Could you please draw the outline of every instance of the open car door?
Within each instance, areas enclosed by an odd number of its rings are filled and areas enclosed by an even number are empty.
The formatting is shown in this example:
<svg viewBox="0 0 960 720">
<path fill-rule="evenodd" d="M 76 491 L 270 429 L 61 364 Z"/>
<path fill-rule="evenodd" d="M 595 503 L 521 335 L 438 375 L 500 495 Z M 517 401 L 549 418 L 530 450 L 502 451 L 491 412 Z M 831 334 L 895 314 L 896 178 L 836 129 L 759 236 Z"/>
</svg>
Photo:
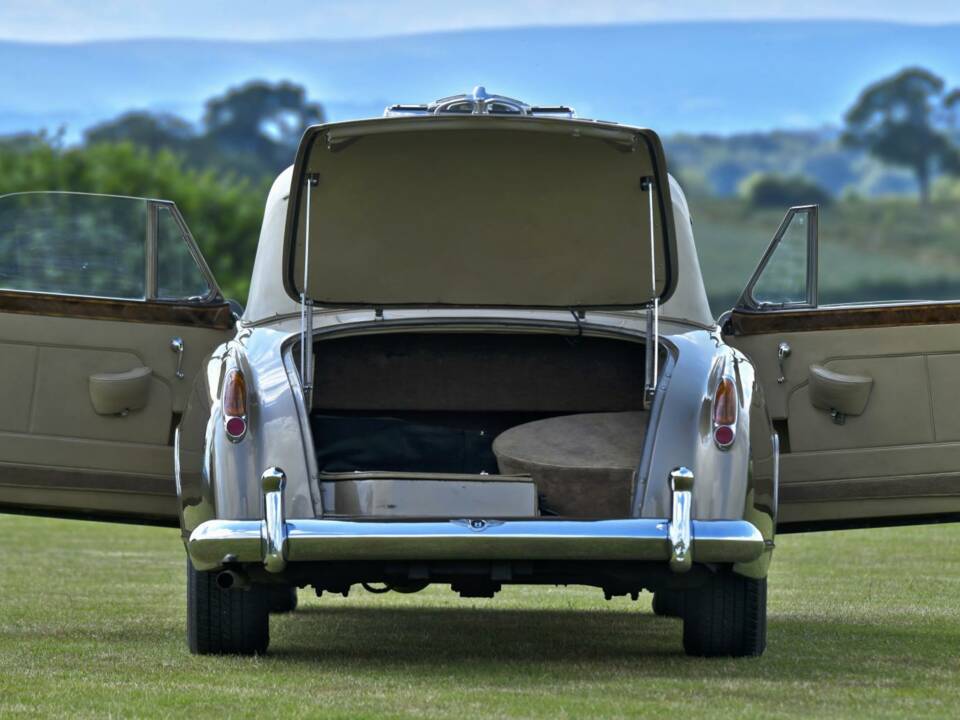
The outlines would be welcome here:
<svg viewBox="0 0 960 720">
<path fill-rule="evenodd" d="M 724 341 L 746 353 L 755 365 L 780 442 L 780 507 L 778 528 L 782 531 L 960 520 L 960 301 L 895 301 L 823 304 L 817 206 L 792 207 L 736 306 L 722 321 Z"/>
<path fill-rule="evenodd" d="M 21 193 L 0 197 L 0 432 L 0 511 L 101 518 L 176 525 L 177 517 L 173 438 L 195 376 L 212 350 L 231 336 L 234 319 L 173 202 L 71 193 Z"/>
</svg>

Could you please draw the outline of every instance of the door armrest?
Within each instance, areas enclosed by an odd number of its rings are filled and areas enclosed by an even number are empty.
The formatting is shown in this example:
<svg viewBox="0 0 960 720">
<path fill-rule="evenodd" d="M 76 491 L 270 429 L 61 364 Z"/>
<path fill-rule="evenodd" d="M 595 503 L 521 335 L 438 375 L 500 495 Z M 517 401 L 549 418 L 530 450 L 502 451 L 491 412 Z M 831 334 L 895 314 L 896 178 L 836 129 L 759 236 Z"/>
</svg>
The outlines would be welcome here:
<svg viewBox="0 0 960 720">
<path fill-rule="evenodd" d="M 138 410 L 146 406 L 149 398 L 152 370 L 148 367 L 138 367 L 125 372 L 115 373 L 100 373 L 89 376 L 89 393 L 95 412 L 101 415 L 116 415 Z"/>
<path fill-rule="evenodd" d="M 873 386 L 873 379 L 867 376 L 837 373 L 819 365 L 810 365 L 809 372 L 810 400 L 814 407 L 856 417 L 864 412 Z"/>
</svg>

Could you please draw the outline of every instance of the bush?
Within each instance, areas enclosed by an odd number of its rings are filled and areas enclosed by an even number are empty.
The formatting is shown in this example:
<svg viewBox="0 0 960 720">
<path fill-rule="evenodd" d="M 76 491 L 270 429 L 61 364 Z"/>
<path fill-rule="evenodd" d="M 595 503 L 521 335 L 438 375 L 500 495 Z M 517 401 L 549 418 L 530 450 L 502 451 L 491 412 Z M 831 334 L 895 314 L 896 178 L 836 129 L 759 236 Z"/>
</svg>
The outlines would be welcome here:
<svg viewBox="0 0 960 720">
<path fill-rule="evenodd" d="M 828 191 L 814 182 L 802 176 L 794 176 L 786 177 L 777 175 L 755 174 L 743 181 L 740 187 L 740 193 L 754 208 L 779 208 L 784 209 L 791 206 L 815 204 L 825 206 L 831 204 L 832 198 Z"/>
</svg>

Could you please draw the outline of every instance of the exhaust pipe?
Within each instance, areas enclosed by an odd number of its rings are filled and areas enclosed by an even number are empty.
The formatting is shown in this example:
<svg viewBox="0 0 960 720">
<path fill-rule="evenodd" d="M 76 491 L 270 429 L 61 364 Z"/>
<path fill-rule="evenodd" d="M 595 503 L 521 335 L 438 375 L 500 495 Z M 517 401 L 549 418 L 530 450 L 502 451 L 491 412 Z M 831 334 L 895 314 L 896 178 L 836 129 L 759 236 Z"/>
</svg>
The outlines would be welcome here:
<svg viewBox="0 0 960 720">
<path fill-rule="evenodd" d="M 225 570 L 216 575 L 216 584 L 221 590 L 242 589 L 249 587 L 249 579 L 245 574 L 232 570 Z"/>
</svg>

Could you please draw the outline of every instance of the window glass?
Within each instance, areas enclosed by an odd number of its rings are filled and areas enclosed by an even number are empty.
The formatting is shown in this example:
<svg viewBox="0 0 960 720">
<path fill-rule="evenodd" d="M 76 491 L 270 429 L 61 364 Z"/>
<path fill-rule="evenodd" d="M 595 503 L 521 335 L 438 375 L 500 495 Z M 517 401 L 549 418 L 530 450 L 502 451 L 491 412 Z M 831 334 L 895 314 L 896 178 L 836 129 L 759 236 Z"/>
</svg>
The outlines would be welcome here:
<svg viewBox="0 0 960 720">
<path fill-rule="evenodd" d="M 131 299 L 144 299 L 147 202 L 137 199 L 64 193 L 23 193 L 0 197 L 0 289 Z"/>
<path fill-rule="evenodd" d="M 796 212 L 790 219 L 773 254 L 766 265 L 753 288 L 753 299 L 759 303 L 781 304 L 790 303 L 805 303 L 807 299 L 807 252 L 809 217 L 806 212 Z"/>
<path fill-rule="evenodd" d="M 883 202 L 849 202 L 823 213 L 820 222 L 820 263 L 819 287 L 820 305 L 953 300 L 960 298 L 960 226 L 955 203 L 932 202 L 926 207 L 915 202 L 891 199 Z"/>
<path fill-rule="evenodd" d="M 210 289 L 206 279 L 190 252 L 185 237 L 170 208 L 160 206 L 158 210 L 157 227 L 157 245 L 158 251 L 157 274 L 158 297 L 166 299 L 195 299 L 207 297 Z"/>
</svg>

